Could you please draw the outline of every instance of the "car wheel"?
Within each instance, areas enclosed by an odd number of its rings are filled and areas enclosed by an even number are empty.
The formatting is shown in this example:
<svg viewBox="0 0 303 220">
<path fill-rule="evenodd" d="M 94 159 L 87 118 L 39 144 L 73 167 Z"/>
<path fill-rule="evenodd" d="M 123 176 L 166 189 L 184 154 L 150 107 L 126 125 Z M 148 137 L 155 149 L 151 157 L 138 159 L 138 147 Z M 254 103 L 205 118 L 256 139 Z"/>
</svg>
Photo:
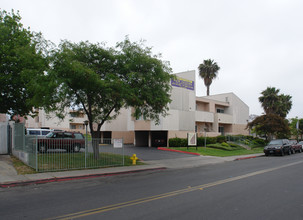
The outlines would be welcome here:
<svg viewBox="0 0 303 220">
<path fill-rule="evenodd" d="M 288 151 L 288 155 L 291 155 L 292 153 L 291 149 L 289 147 Z"/>
<path fill-rule="evenodd" d="M 265 156 L 269 156 L 269 154 L 267 153 L 265 153 Z"/>
<path fill-rule="evenodd" d="M 39 153 L 46 153 L 47 151 L 47 146 L 45 144 L 42 144 L 39 146 L 39 150 L 38 148 Z"/>
<path fill-rule="evenodd" d="M 285 152 L 284 154 L 284 149 L 282 149 L 281 152 L 281 156 L 284 156 Z"/>
<path fill-rule="evenodd" d="M 79 152 L 80 150 L 80 145 L 79 144 L 75 144 L 73 147 L 73 152 Z"/>
<path fill-rule="evenodd" d="M 300 153 L 302 153 L 302 149 L 300 147 L 299 152 Z"/>
</svg>

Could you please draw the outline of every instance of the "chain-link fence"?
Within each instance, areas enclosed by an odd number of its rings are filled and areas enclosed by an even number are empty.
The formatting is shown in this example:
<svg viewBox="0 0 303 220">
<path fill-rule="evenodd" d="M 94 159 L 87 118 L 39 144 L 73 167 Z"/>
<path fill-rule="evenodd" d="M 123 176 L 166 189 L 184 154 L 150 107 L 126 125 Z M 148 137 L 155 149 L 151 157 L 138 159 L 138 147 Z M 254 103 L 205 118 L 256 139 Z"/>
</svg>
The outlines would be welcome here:
<svg viewBox="0 0 303 220">
<path fill-rule="evenodd" d="M 125 166 L 125 161 L 124 148 L 122 139 L 91 139 L 87 140 L 65 139 L 66 138 L 58 139 L 51 139 L 35 136 L 25 136 L 25 144 L 22 150 L 27 156 L 26 160 L 31 167 L 40 172 L 83 169 L 117 166 Z"/>
</svg>

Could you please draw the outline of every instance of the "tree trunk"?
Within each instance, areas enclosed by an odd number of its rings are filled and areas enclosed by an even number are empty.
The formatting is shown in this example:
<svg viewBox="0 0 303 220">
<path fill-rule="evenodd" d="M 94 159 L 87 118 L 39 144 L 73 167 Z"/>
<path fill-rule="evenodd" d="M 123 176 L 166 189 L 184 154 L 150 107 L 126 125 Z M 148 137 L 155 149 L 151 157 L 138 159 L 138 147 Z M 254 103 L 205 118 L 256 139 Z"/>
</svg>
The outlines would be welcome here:
<svg viewBox="0 0 303 220">
<path fill-rule="evenodd" d="M 211 86 L 207 86 L 207 96 L 209 96 L 210 91 L 209 87 Z"/>
<path fill-rule="evenodd" d="M 99 145 L 101 138 L 101 132 L 97 130 L 98 131 L 91 131 L 92 137 L 92 148 L 93 146 L 94 159 L 98 160 L 99 158 Z"/>
<path fill-rule="evenodd" d="M 268 134 L 268 141 L 270 142 L 273 138 L 273 134 Z"/>
</svg>

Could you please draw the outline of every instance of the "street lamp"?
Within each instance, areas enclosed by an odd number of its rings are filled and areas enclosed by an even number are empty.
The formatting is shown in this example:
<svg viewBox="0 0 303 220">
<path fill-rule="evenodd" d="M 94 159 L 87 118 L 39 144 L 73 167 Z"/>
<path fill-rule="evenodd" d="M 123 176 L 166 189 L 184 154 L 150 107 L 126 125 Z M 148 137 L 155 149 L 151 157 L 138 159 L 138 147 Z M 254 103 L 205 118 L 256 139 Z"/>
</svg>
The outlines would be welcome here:
<svg viewBox="0 0 303 220">
<path fill-rule="evenodd" d="M 88 120 L 85 120 L 84 123 L 86 130 L 85 145 L 85 169 L 87 166 L 87 132 Z"/>
</svg>

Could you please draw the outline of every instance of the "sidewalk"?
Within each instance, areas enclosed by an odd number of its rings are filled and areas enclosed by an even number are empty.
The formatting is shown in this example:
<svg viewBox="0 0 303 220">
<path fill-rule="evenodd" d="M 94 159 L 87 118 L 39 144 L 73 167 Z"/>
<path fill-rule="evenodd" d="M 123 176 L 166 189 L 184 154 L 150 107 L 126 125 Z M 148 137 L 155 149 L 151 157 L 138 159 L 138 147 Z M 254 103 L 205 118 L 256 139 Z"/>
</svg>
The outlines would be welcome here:
<svg viewBox="0 0 303 220">
<path fill-rule="evenodd" d="M 84 170 L 40 173 L 34 174 L 18 175 L 11 162 L 10 156 L 6 155 L 0 155 L 0 188 L 4 188 L 18 186 L 34 184 L 38 184 L 50 182 L 55 182 L 72 180 L 77 179 L 85 179 L 98 177 L 105 176 L 109 176 L 122 174 L 156 170 L 169 169 L 188 168 L 201 166 L 211 164 L 215 164 L 222 163 L 227 161 L 231 161 L 254 158 L 265 154 L 255 154 L 253 155 L 246 155 L 227 157 L 223 157 L 201 156 L 180 158 L 174 159 L 160 160 L 144 161 L 145 165 L 128 166 L 120 167 L 105 168 Z"/>
</svg>

